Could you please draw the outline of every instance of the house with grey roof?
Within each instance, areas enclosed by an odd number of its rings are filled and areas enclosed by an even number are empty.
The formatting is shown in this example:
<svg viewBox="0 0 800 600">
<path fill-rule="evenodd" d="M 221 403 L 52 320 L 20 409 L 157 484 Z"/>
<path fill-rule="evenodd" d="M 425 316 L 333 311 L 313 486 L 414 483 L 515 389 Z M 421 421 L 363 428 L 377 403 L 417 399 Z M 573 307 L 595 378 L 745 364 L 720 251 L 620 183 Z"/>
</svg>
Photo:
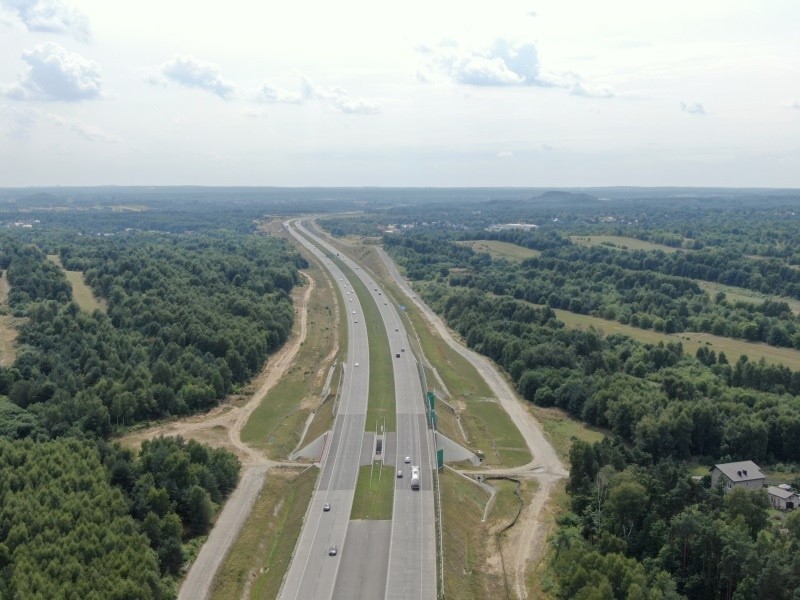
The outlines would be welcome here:
<svg viewBox="0 0 800 600">
<path fill-rule="evenodd" d="M 741 488 L 754 490 L 763 488 L 766 480 L 765 476 L 757 465 L 752 461 L 742 461 L 715 465 L 711 471 L 712 487 L 717 485 L 720 479 L 726 492 L 727 492 L 737 487 Z"/>
<path fill-rule="evenodd" d="M 787 484 L 782 484 L 778 486 L 769 486 L 767 490 L 770 501 L 773 507 L 779 510 L 792 510 L 798 506 L 798 500 L 800 496 L 797 491 L 793 489 Z"/>
</svg>

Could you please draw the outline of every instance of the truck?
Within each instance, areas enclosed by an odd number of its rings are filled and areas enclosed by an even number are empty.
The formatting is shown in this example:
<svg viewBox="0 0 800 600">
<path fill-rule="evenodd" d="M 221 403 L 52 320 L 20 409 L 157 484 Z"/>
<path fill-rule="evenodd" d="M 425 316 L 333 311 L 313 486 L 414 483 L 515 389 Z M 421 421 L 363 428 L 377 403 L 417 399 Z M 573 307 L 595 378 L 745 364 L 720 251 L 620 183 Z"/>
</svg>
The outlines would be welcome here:
<svg viewBox="0 0 800 600">
<path fill-rule="evenodd" d="M 419 490 L 420 486 L 420 482 L 419 467 L 417 466 L 412 466 L 411 479 L 411 490 Z"/>
</svg>

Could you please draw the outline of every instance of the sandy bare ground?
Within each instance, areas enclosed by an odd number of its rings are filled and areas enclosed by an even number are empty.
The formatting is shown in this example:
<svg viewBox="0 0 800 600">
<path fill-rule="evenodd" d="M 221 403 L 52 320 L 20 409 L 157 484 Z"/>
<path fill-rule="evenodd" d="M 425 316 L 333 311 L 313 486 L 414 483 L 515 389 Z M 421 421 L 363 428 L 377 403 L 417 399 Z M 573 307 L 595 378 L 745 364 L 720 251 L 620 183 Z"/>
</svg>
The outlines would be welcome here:
<svg viewBox="0 0 800 600">
<path fill-rule="evenodd" d="M 302 296 L 295 297 L 296 313 L 299 318 L 299 331 L 291 335 L 285 344 L 271 359 L 255 381 L 256 390 L 243 405 L 224 404 L 207 413 L 180 419 L 132 433 L 123 437 L 120 442 L 130 446 L 139 447 L 144 440 L 148 440 L 161 436 L 174 436 L 178 435 L 204 442 L 216 447 L 224 447 L 236 453 L 244 466 L 275 465 L 260 453 L 243 443 L 240 438 L 241 431 L 252 413 L 269 391 L 281 378 L 293 362 L 301 344 L 305 341 L 307 333 L 307 308 L 310 296 L 316 285 L 314 279 L 302 272 L 309 284 L 304 288 Z"/>
<path fill-rule="evenodd" d="M 504 555 L 511 558 L 506 565 L 513 589 L 519 599 L 527 598 L 526 574 L 530 568 L 538 564 L 545 552 L 548 527 L 543 510 L 549 500 L 555 482 L 569 475 L 552 446 L 545 437 L 541 427 L 511 387 L 497 366 L 485 357 L 474 352 L 456 340 L 453 333 L 435 313 L 417 297 L 386 252 L 380 248 L 376 249 L 392 277 L 411 302 L 417 306 L 435 330 L 449 346 L 469 361 L 487 382 L 500 403 L 520 430 L 533 457 L 530 463 L 515 468 L 480 471 L 484 474 L 508 475 L 515 477 L 530 477 L 538 480 L 539 486 L 530 503 L 524 507 L 515 525 L 509 530 L 503 543 Z"/>
</svg>

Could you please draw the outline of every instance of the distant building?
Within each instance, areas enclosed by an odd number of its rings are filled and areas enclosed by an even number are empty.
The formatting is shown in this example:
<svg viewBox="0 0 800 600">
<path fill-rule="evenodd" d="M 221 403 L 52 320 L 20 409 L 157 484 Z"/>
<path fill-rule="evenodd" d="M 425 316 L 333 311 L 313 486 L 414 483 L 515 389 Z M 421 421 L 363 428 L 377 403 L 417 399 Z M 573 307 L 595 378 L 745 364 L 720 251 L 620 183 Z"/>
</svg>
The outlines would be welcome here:
<svg viewBox="0 0 800 600">
<path fill-rule="evenodd" d="M 800 496 L 797 491 L 792 489 L 789 485 L 784 484 L 780 486 L 769 486 L 767 491 L 771 503 L 773 507 L 779 510 L 791 510 L 797 507 Z"/>
<path fill-rule="evenodd" d="M 519 223 L 508 223 L 506 224 L 497 224 L 489 226 L 487 229 L 491 231 L 516 230 L 522 230 L 527 231 L 535 229 L 538 229 L 539 226 L 535 224 Z"/>
<path fill-rule="evenodd" d="M 736 487 L 753 490 L 763 488 L 765 484 L 766 478 L 757 465 L 751 461 L 742 461 L 733 463 L 719 464 L 714 466 L 711 472 L 712 486 L 716 486 L 721 479 L 726 492 Z"/>
</svg>

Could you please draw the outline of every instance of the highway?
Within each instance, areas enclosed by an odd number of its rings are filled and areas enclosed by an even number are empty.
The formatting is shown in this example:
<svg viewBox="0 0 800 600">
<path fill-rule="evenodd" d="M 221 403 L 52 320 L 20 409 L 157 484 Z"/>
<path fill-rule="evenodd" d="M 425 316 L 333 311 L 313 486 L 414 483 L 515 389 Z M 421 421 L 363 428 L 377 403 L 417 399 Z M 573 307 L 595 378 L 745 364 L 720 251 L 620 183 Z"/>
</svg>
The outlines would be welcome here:
<svg viewBox="0 0 800 600">
<path fill-rule="evenodd" d="M 288 600 L 328 599 L 333 597 L 333 591 L 343 554 L 346 550 L 346 539 L 363 444 L 369 381 L 369 354 L 366 325 L 361 317 L 363 313 L 356 294 L 346 295 L 346 277 L 322 252 L 304 237 L 297 234 L 287 222 L 286 228 L 327 267 L 342 291 L 342 296 L 351 299 L 344 313 L 348 319 L 348 351 L 339 406 L 332 433 L 328 436 L 322 458 L 322 467 L 317 487 L 308 509 L 302 531 L 288 572 L 279 597 Z M 337 556 L 329 556 L 329 548 L 337 546 Z M 322 510 L 325 503 L 330 503 L 330 511 Z"/>
<path fill-rule="evenodd" d="M 280 597 L 285 599 L 344 598 L 432 599 L 436 597 L 435 533 L 431 439 L 426 423 L 424 400 L 417 368 L 400 315 L 383 291 L 359 265 L 298 224 L 286 228 L 328 268 L 342 290 L 348 317 L 348 356 L 342 395 L 332 434 L 323 457 L 319 484 L 313 499 Z M 367 330 L 362 318 L 357 324 L 355 316 L 363 314 L 355 293 L 349 294 L 347 279 L 334 262 L 324 257 L 323 248 L 332 254 L 341 254 L 340 258 L 366 286 L 376 303 L 387 332 L 393 360 L 397 418 L 397 429 L 393 444 L 387 437 L 386 461 L 404 472 L 404 478 L 396 478 L 392 521 L 348 521 L 364 440 L 364 426 L 369 382 Z M 420 491 L 410 490 L 411 465 L 419 465 L 421 473 Z M 336 544 L 339 550 L 338 557 L 328 556 L 327 549 Z M 328 514 L 321 509 L 327 500 L 333 508 Z M 411 460 L 408 465 L 403 462 L 407 455 Z"/>
</svg>

